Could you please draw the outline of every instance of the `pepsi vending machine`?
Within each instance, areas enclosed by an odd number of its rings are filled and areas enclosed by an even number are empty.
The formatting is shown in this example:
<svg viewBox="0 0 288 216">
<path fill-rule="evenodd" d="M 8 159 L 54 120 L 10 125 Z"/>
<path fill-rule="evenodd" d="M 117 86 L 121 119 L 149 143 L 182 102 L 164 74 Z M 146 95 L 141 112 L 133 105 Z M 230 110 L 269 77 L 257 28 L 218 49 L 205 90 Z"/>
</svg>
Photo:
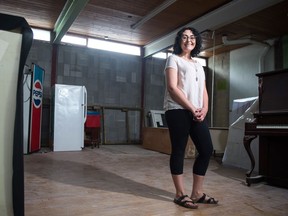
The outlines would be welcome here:
<svg viewBox="0 0 288 216">
<path fill-rule="evenodd" d="M 41 136 L 42 114 L 42 109 L 43 89 L 43 85 L 45 70 L 36 64 L 32 64 L 32 68 L 30 71 L 31 73 L 24 79 L 27 83 L 23 85 L 24 89 L 24 116 L 23 114 L 24 122 L 24 154 L 35 152 L 41 149 Z M 29 97 L 25 101 L 25 91 L 27 97 L 27 90 Z M 28 87 L 30 82 L 30 88 Z"/>
</svg>

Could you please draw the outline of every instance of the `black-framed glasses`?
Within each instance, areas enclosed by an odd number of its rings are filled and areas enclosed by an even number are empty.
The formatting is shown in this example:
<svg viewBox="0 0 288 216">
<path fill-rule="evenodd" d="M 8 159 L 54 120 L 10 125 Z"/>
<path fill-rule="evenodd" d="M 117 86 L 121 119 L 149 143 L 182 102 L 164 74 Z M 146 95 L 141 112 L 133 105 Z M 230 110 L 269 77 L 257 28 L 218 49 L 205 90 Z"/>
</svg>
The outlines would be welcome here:
<svg viewBox="0 0 288 216">
<path fill-rule="evenodd" d="M 188 39 L 193 40 L 197 39 L 196 38 L 196 36 L 194 35 L 189 36 L 187 35 L 182 35 L 181 39 L 183 40 L 181 41 L 187 41 Z"/>
</svg>

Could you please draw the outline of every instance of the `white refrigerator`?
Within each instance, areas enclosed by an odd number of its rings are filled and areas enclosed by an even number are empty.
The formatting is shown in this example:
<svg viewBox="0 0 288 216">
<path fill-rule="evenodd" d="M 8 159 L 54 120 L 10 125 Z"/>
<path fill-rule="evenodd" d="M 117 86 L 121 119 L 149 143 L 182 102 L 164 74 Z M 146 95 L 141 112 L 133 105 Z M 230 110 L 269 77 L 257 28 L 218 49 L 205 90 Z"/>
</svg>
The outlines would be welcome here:
<svg viewBox="0 0 288 216">
<path fill-rule="evenodd" d="M 85 87 L 86 86 L 55 84 L 52 89 L 52 105 L 51 114 L 52 120 L 51 124 L 52 126 L 51 131 L 53 139 L 53 151 L 78 151 L 84 149 L 84 126 L 87 116 L 87 91 Z"/>
</svg>

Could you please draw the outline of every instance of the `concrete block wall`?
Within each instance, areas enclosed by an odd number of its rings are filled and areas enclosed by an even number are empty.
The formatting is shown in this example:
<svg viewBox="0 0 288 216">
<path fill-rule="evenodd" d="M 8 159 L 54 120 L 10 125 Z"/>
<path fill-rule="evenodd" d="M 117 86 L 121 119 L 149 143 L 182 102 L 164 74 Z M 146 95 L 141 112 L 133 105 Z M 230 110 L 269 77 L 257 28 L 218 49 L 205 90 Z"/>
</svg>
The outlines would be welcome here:
<svg viewBox="0 0 288 216">
<path fill-rule="evenodd" d="M 141 84 L 141 58 L 137 56 L 134 56 L 105 51 L 79 47 L 61 45 L 59 48 L 57 70 L 57 77 L 56 82 L 61 84 L 82 85 L 86 86 L 88 94 L 88 104 L 97 104 L 117 106 L 136 107 L 140 107 L 141 97 L 141 88 L 139 87 Z"/>
<path fill-rule="evenodd" d="M 141 90 L 142 78 L 141 74 L 142 66 L 142 59 L 138 56 L 129 55 L 106 51 L 98 50 L 82 47 L 63 45 L 59 45 L 57 60 L 57 69 L 56 83 L 62 84 L 79 85 L 85 85 L 88 93 L 88 104 L 92 105 L 96 104 L 100 105 L 111 106 L 140 108 L 141 104 Z M 48 145 L 49 137 L 50 105 L 51 93 L 51 71 L 52 45 L 46 42 L 38 41 L 34 41 L 26 63 L 30 67 L 32 62 L 37 64 L 45 69 L 44 90 L 44 95 L 43 100 L 47 105 L 43 107 L 42 128 L 42 146 Z M 126 119 L 124 114 L 119 111 L 107 110 L 105 114 L 105 127 L 107 143 L 120 142 L 126 142 L 127 134 L 125 123 Z M 129 111 L 129 137 L 133 140 L 139 141 L 140 137 L 140 113 L 137 111 Z M 148 94 L 159 95 L 154 93 L 155 87 L 147 88 Z M 152 78 L 149 78 L 148 83 L 156 81 L 156 75 L 152 75 Z M 160 103 L 161 109 L 163 99 L 156 98 L 156 103 Z M 149 66 L 146 71 L 149 75 Z M 161 92 L 161 87 L 156 92 Z M 153 104 L 153 101 L 149 103 L 147 104 Z M 156 97 L 161 97 L 161 93 L 160 95 Z"/>
<path fill-rule="evenodd" d="M 45 75 L 44 79 L 43 88 L 44 99 L 50 98 L 51 75 L 51 71 L 52 51 L 52 46 L 50 43 L 44 42 L 40 42 L 36 40 L 34 40 L 28 56 L 26 62 L 27 65 L 30 69 L 32 64 L 33 63 L 37 64 L 45 70 Z"/>
<path fill-rule="evenodd" d="M 140 108 L 141 104 L 141 59 L 139 56 L 135 56 L 106 51 L 92 49 L 72 46 L 59 45 L 57 72 L 57 83 L 76 85 L 83 85 L 87 88 L 88 100 L 88 105 L 100 105 L 122 107 Z M 135 131 L 133 137 L 136 141 L 140 139 L 140 115 L 137 116 L 129 114 L 129 121 L 136 122 L 133 126 L 129 124 L 129 132 L 127 131 L 125 113 L 118 110 L 105 110 L 105 143 L 123 143 L 127 142 L 127 133 L 129 133 L 129 137 L 132 137 L 131 131 Z"/>
<path fill-rule="evenodd" d="M 163 110 L 163 103 L 165 91 L 165 80 L 164 71 L 166 60 L 164 59 L 155 58 L 149 57 L 151 58 L 147 58 L 146 62 L 145 81 L 145 104 L 144 109 L 145 121 L 145 125 L 148 126 L 148 122 L 147 115 L 150 110 Z"/>
</svg>

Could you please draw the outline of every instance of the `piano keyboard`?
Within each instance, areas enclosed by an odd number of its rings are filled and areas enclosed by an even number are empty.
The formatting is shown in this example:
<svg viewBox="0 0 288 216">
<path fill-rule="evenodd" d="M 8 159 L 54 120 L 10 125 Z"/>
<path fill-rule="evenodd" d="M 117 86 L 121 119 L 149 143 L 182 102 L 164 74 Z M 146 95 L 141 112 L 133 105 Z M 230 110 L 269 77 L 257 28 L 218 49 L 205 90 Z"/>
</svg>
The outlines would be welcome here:
<svg viewBox="0 0 288 216">
<path fill-rule="evenodd" d="M 288 125 L 257 125 L 256 128 L 259 129 L 288 129 Z"/>
</svg>

